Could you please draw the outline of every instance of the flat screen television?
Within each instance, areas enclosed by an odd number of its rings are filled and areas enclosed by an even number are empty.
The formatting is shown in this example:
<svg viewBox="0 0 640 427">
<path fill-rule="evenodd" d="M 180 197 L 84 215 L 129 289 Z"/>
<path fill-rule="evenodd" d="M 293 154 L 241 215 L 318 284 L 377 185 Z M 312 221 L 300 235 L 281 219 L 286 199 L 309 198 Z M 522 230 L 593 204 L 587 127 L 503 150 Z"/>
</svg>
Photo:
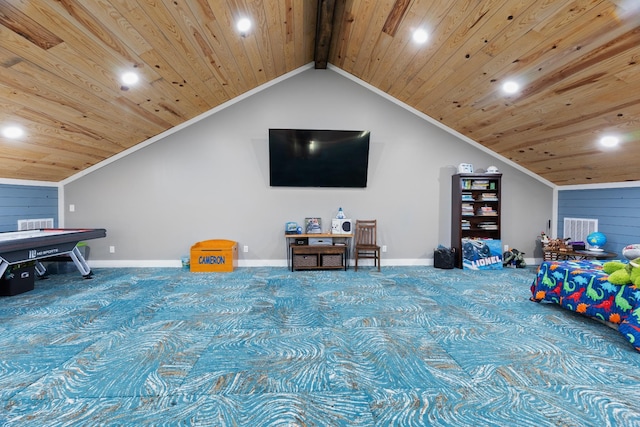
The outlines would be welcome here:
<svg viewBox="0 0 640 427">
<path fill-rule="evenodd" d="M 340 130 L 273 129 L 269 129 L 269 151 L 270 185 L 274 187 L 327 187 L 364 188 L 367 184 L 368 164 L 370 136 L 370 131 Z"/>
</svg>

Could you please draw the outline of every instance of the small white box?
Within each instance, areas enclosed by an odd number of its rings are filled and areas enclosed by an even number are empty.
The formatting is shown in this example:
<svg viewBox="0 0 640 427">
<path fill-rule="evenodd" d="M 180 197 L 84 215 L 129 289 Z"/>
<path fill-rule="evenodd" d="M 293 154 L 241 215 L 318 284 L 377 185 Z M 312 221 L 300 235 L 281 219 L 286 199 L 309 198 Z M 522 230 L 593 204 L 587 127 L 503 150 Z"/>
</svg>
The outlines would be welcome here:
<svg viewBox="0 0 640 427">
<path fill-rule="evenodd" d="M 468 163 L 460 163 L 458 166 L 458 173 L 462 174 L 465 173 L 473 173 L 474 171 L 473 165 Z"/>
<path fill-rule="evenodd" d="M 350 219 L 332 219 L 331 232 L 333 234 L 353 234 L 352 220 Z"/>
<path fill-rule="evenodd" d="M 308 244 L 311 245 L 332 245 L 333 243 L 333 239 L 331 238 L 314 238 L 310 237 L 308 240 Z"/>
</svg>

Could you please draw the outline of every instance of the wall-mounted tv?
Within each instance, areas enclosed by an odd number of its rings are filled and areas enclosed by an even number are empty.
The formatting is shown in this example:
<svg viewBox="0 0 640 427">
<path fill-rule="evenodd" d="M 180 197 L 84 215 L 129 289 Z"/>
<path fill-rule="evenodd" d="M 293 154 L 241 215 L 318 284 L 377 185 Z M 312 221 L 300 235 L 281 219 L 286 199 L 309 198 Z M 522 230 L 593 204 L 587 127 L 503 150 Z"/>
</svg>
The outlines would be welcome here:
<svg viewBox="0 0 640 427">
<path fill-rule="evenodd" d="M 326 187 L 365 188 L 367 183 L 370 131 L 340 130 L 275 129 L 269 129 L 269 147 L 270 185 L 276 187 Z"/>
</svg>

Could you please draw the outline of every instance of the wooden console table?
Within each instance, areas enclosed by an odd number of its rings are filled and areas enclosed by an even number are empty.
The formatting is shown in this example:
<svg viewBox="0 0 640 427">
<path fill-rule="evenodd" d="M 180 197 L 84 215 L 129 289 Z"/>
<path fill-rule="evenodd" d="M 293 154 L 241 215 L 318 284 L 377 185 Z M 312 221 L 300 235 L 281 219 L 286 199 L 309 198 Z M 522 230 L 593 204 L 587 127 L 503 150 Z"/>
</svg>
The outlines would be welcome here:
<svg viewBox="0 0 640 427">
<path fill-rule="evenodd" d="M 597 259 L 607 259 L 616 258 L 617 254 L 612 252 L 600 251 L 578 250 L 552 250 L 546 249 L 543 250 L 544 256 L 544 261 L 557 260 L 574 260 Z"/>
<path fill-rule="evenodd" d="M 349 256 L 352 234 L 337 234 L 323 233 L 321 234 L 284 234 L 287 241 L 287 261 L 292 271 L 297 270 L 336 269 L 342 269 L 347 270 L 349 261 Z M 308 244 L 309 239 L 331 240 L 331 244 Z M 306 243 L 299 243 L 300 239 Z"/>
</svg>

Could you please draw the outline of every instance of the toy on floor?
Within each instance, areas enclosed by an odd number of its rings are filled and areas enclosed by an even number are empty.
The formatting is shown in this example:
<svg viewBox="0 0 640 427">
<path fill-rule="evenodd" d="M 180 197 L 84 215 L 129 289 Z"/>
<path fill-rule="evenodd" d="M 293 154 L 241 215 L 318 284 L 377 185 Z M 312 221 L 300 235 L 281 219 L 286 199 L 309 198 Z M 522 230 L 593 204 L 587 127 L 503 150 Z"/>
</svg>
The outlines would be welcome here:
<svg viewBox="0 0 640 427">
<path fill-rule="evenodd" d="M 508 266 L 512 265 L 518 268 L 526 268 L 526 263 L 524 259 L 524 252 L 520 252 L 520 251 L 516 249 L 512 249 L 503 253 L 503 266 Z"/>
</svg>

